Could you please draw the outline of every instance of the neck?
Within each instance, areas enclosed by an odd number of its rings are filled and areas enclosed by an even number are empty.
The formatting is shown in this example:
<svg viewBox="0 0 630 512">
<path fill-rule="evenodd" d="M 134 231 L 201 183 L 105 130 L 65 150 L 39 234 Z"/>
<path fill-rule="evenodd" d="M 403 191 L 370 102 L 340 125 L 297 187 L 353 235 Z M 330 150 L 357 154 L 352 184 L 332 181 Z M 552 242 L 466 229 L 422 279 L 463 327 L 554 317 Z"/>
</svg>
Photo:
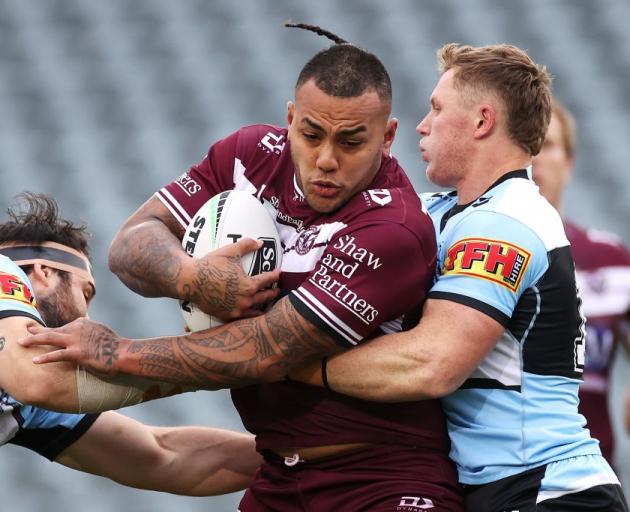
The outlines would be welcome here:
<svg viewBox="0 0 630 512">
<path fill-rule="evenodd" d="M 521 149 L 511 154 L 501 154 L 498 152 L 487 152 L 490 158 L 483 160 L 479 160 L 471 163 L 471 166 L 459 182 L 455 186 L 458 196 L 458 204 L 467 204 L 473 201 L 479 197 L 494 183 L 504 175 L 511 171 L 518 169 L 523 169 L 531 165 L 531 157 L 525 154 Z"/>
</svg>

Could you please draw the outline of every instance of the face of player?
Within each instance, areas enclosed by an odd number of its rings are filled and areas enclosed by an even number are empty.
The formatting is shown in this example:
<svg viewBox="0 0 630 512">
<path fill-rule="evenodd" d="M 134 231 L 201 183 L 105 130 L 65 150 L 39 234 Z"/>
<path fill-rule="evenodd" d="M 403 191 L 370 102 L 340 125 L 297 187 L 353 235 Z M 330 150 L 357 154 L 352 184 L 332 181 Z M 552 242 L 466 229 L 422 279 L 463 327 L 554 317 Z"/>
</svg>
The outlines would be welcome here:
<svg viewBox="0 0 630 512">
<path fill-rule="evenodd" d="M 368 188 L 380 168 L 382 157 L 388 155 L 396 133 L 397 119 L 388 119 L 391 106 L 382 102 L 374 90 L 353 98 L 342 98 L 330 96 L 321 91 L 312 80 L 302 85 L 296 92 L 295 103 L 290 102 L 288 107 L 289 138 L 291 145 L 291 155 L 295 166 L 297 182 L 311 208 L 320 213 L 333 212 L 349 201 L 356 193 Z"/>
<path fill-rule="evenodd" d="M 426 171 L 428 179 L 437 185 L 444 187 L 455 187 L 465 175 L 467 161 L 471 155 L 471 140 L 475 122 L 475 111 L 463 101 L 462 92 L 455 89 L 453 83 L 454 70 L 451 69 L 442 75 L 431 95 L 429 112 L 415 129 L 422 136 L 419 145 L 422 158 L 428 163 Z"/>
<path fill-rule="evenodd" d="M 539 187 L 541 194 L 555 207 L 559 210 L 562 194 L 564 189 L 568 184 L 573 166 L 573 159 L 568 155 L 563 142 L 563 129 L 562 125 L 554 113 L 551 118 L 546 137 L 541 150 L 539 154 L 533 157 L 533 176 L 534 180 Z"/>
<path fill-rule="evenodd" d="M 88 280 L 73 273 L 67 273 L 69 282 L 61 277 L 60 271 L 52 270 L 47 277 L 46 284 L 40 279 L 33 279 L 32 281 L 38 304 L 38 309 L 48 327 L 60 327 L 78 318 L 87 316 L 88 308 L 94 294 L 93 288 Z"/>
</svg>

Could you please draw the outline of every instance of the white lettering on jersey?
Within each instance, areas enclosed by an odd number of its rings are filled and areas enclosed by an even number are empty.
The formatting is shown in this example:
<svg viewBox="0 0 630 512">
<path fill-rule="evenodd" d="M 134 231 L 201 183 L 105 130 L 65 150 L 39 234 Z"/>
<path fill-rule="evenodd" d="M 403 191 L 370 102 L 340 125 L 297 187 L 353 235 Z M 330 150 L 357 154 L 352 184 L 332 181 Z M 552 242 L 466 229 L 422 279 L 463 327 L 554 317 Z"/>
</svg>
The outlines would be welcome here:
<svg viewBox="0 0 630 512">
<path fill-rule="evenodd" d="M 415 512 L 415 511 L 432 509 L 435 508 L 434 504 L 432 500 L 428 498 L 408 496 L 403 496 L 396 510 L 401 511 Z"/>
<path fill-rule="evenodd" d="M 261 144 L 267 148 L 270 151 L 277 154 L 280 154 L 284 148 L 285 144 L 283 135 L 277 135 L 269 131 L 261 140 Z"/>
<path fill-rule="evenodd" d="M 178 177 L 175 182 L 182 190 L 189 198 L 200 190 L 201 190 L 201 186 L 186 172 Z"/>
<path fill-rule="evenodd" d="M 322 261 L 314 274 L 309 279 L 316 287 L 323 291 L 336 302 L 350 311 L 358 318 L 367 325 L 378 317 L 379 311 L 370 304 L 347 287 L 347 285 L 337 280 L 329 274 L 330 269 L 327 264 L 336 265 L 343 264 L 342 260 L 335 258 L 328 259 L 328 254 Z M 342 269 L 338 267 L 333 269 L 345 277 L 351 276 L 359 264 L 357 261 L 356 266 L 347 263 Z"/>
<path fill-rule="evenodd" d="M 335 243 L 334 248 L 340 250 L 341 252 L 350 256 L 358 262 L 363 263 L 367 256 L 367 266 L 375 270 L 382 266 L 380 262 L 380 258 L 377 257 L 372 253 L 361 247 L 357 247 L 355 243 L 355 237 L 346 235 L 342 237 Z"/>
</svg>

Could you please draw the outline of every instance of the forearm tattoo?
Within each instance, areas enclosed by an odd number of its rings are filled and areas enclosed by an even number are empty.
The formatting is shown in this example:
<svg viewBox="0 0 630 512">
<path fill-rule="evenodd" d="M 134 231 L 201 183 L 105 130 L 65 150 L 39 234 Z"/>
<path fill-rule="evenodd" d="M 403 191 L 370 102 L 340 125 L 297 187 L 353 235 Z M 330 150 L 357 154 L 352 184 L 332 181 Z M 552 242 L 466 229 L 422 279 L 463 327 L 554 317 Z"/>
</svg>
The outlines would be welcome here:
<svg viewBox="0 0 630 512">
<path fill-rule="evenodd" d="M 240 257 L 227 257 L 227 267 L 223 269 L 212 265 L 205 259 L 193 259 L 195 272 L 192 285 L 187 284 L 183 285 L 183 299 L 196 304 L 206 304 L 211 306 L 216 313 L 232 311 L 236 306 L 236 302 L 239 291 L 239 276 L 242 271 Z"/>
<path fill-rule="evenodd" d="M 112 258 L 112 262 L 118 270 L 118 277 L 131 289 L 144 296 L 169 296 L 173 297 L 177 296 L 176 285 L 182 270 L 182 266 L 178 254 L 181 250 L 179 242 L 175 236 L 170 233 L 166 227 L 157 225 L 136 230 L 123 243 L 118 245 L 118 249 Z"/>
<path fill-rule="evenodd" d="M 208 331 L 181 336 L 165 338 L 155 338 L 132 343 L 127 351 L 140 355 L 130 359 L 131 363 L 120 368 L 124 373 L 130 373 L 152 379 L 205 388 L 230 387 L 244 386 L 256 382 L 282 379 L 292 368 L 339 350 L 337 342 L 304 319 L 294 308 L 286 297 L 264 316 L 236 321 Z"/>
<path fill-rule="evenodd" d="M 1 336 L 0 337 L 0 351 L 3 350 L 5 345 L 6 341 L 5 337 Z"/>
</svg>

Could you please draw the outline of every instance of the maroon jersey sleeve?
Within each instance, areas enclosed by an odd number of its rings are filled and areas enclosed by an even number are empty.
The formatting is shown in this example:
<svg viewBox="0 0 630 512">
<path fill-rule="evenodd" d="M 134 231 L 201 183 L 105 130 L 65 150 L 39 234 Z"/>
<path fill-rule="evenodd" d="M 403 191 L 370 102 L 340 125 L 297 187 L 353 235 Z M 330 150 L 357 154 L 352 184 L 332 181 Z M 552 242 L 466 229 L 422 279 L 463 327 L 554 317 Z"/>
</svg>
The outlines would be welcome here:
<svg viewBox="0 0 630 512">
<path fill-rule="evenodd" d="M 186 172 L 158 191 L 156 195 L 183 227 L 187 227 L 195 214 L 208 199 L 221 192 L 234 188 L 233 178 L 234 170 L 237 160 L 237 146 L 240 132 L 236 132 L 215 143 L 201 162 L 193 166 Z"/>
<path fill-rule="evenodd" d="M 400 321 L 403 314 L 413 310 L 424 301 L 426 291 L 432 279 L 434 254 L 426 254 L 422 239 L 401 223 L 382 221 L 375 221 L 348 226 L 336 233 L 307 279 L 291 293 L 290 298 L 293 305 L 304 317 L 331 335 L 343 346 L 355 345 L 378 328 L 389 322 Z M 428 237 L 434 237 L 433 233 L 428 231 Z"/>
</svg>

